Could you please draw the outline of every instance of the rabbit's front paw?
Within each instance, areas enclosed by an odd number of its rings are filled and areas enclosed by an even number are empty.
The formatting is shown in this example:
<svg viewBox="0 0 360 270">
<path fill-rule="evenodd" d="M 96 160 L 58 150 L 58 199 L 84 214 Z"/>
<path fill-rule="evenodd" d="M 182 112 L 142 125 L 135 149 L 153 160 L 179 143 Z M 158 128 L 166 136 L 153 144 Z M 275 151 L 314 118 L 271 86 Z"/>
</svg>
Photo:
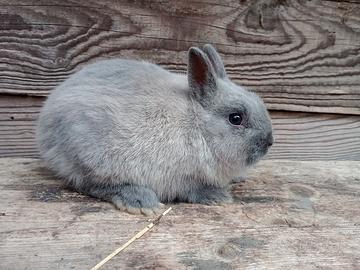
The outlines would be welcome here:
<svg viewBox="0 0 360 270">
<path fill-rule="evenodd" d="M 209 205 L 220 204 L 231 203 L 232 201 L 232 197 L 230 193 L 226 190 L 222 188 L 220 188 L 209 186 L 205 186 L 203 187 L 196 190 L 197 191 L 190 192 L 188 199 L 189 203 L 196 203 Z"/>
<path fill-rule="evenodd" d="M 116 195 L 113 196 L 111 200 L 116 207 L 121 210 L 133 214 L 139 214 L 141 213 L 148 216 L 156 214 L 160 212 L 163 205 L 159 201 L 154 191 L 145 187 L 138 186 L 134 185 L 125 185 L 118 191 Z"/>
</svg>

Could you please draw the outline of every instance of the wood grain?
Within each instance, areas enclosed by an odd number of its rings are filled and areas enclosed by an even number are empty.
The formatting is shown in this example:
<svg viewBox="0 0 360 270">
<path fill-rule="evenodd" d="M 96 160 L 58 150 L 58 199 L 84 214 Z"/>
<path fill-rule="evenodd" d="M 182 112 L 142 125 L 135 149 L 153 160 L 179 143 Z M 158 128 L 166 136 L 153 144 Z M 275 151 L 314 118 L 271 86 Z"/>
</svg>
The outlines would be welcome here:
<svg viewBox="0 0 360 270">
<path fill-rule="evenodd" d="M 0 93 L 45 96 L 58 84 L 84 65 L 100 59 L 118 57 L 149 60 L 175 72 L 186 72 L 186 50 L 191 46 L 210 42 L 216 46 L 223 57 L 230 77 L 263 96 L 270 109 L 312 112 L 360 114 L 360 5 L 355 1 L 293 1 L 273 0 L 241 1 L 230 0 L 170 1 L 102 1 L 12 0 L 0 0 Z"/>
<path fill-rule="evenodd" d="M 275 143 L 266 158 L 273 159 L 321 160 L 360 160 L 360 116 L 349 116 L 329 114 L 320 114 L 289 112 L 272 111 L 271 115 L 274 129 Z M 24 97 L 4 96 L 0 97 L 0 157 L 38 157 L 34 140 L 35 134 L 34 127 L 43 102 L 45 98 L 33 97 Z"/>
<path fill-rule="evenodd" d="M 319 162 L 275 161 L 264 161 L 250 172 L 249 178 L 241 185 L 233 186 L 234 203 L 224 206 L 208 206 L 184 204 L 173 205 L 173 211 L 163 219 L 159 225 L 105 265 L 104 269 L 283 269 L 360 269 L 360 183 L 359 179 L 360 163 L 355 161 Z M 26 159 L 0 159 L 0 268 L 5 270 L 32 269 L 89 269 L 113 250 L 124 243 L 135 233 L 144 227 L 148 222 L 146 217 L 129 215 L 116 210 L 112 205 L 67 190 L 46 171 L 38 160 Z"/>
</svg>

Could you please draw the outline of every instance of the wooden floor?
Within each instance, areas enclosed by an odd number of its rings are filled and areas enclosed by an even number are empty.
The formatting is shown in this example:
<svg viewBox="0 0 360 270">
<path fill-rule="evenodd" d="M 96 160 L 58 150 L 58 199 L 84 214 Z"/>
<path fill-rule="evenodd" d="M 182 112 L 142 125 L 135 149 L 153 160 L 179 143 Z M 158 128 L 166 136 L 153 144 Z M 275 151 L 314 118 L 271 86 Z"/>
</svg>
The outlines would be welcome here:
<svg viewBox="0 0 360 270">
<path fill-rule="evenodd" d="M 299 162 L 283 161 L 264 161 L 251 171 L 246 182 L 233 186 L 234 203 L 226 206 L 209 206 L 182 204 L 173 205 L 173 210 L 151 231 L 105 265 L 102 269 L 360 269 L 360 163 L 356 161 Z M 114 209 L 112 205 L 65 190 L 42 166 L 37 159 L 0 159 L 0 269 L 89 269 L 147 224 L 147 218 L 143 216 L 133 216 Z"/>
</svg>

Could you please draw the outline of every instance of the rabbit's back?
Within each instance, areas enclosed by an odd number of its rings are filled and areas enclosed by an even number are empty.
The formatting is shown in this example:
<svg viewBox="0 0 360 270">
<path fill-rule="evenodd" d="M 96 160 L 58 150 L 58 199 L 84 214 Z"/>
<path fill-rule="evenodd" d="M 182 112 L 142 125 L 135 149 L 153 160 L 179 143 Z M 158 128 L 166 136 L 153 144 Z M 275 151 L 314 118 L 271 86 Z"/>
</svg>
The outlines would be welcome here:
<svg viewBox="0 0 360 270">
<path fill-rule="evenodd" d="M 88 65 L 74 74 L 53 91 L 52 96 L 55 96 L 61 92 L 62 97 L 66 93 L 72 92 L 73 93 L 80 94 L 83 92 L 88 95 L 91 93 L 114 95 L 121 93 L 122 95 L 127 94 L 154 93 L 159 93 L 153 86 L 161 87 L 172 81 L 176 75 L 164 69 L 157 65 L 151 63 L 140 61 L 117 59 L 113 59 L 111 60 L 105 60 Z M 161 88 L 160 90 L 170 91 L 169 87 L 165 89 Z M 81 86 L 81 88 L 76 87 Z"/>
</svg>

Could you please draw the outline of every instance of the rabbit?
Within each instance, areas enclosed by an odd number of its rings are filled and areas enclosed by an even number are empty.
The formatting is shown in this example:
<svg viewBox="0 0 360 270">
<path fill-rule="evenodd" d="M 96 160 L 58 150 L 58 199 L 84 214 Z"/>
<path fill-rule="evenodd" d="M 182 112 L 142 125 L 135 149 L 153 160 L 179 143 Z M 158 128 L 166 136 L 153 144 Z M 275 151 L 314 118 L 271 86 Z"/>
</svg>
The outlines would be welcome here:
<svg viewBox="0 0 360 270">
<path fill-rule="evenodd" d="M 37 123 L 36 136 L 39 152 L 47 167 L 52 171 L 70 187 L 78 192 L 113 203 L 117 208 L 135 214 L 153 215 L 163 208 L 163 203 L 172 202 L 183 202 L 205 204 L 221 204 L 231 202 L 233 197 L 228 193 L 231 181 L 263 157 L 273 143 L 272 126 L 268 111 L 259 96 L 232 82 L 227 75 L 222 61 L 214 46 L 207 44 L 201 48 L 191 47 L 188 51 L 187 74 L 178 74 L 170 72 L 157 65 L 147 62 L 119 59 L 103 60 L 86 66 L 59 85 L 49 96 L 42 109 Z"/>
</svg>

